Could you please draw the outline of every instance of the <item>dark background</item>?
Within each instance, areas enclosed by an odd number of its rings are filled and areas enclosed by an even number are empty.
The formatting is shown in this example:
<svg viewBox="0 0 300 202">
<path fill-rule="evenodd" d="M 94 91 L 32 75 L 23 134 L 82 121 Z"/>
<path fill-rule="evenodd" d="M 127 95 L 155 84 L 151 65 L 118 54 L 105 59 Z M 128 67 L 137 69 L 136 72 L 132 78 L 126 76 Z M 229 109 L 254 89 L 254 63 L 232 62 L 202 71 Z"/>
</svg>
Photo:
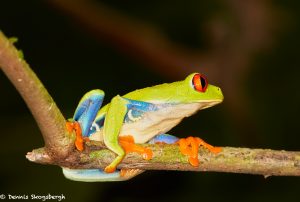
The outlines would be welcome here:
<svg viewBox="0 0 300 202">
<path fill-rule="evenodd" d="M 201 137 L 214 145 L 292 150 L 299 150 L 299 116 L 300 112 L 299 67 L 300 6 L 297 0 L 279 1 L 199 1 L 195 0 L 183 1 L 151 1 L 143 2 L 135 0 L 123 1 L 94 1 L 93 7 L 101 16 L 99 22 L 101 29 L 97 28 L 97 17 L 92 17 L 95 21 L 89 24 L 85 22 L 85 18 L 69 11 L 55 1 L 15 0 L 7 0 L 0 3 L 0 29 L 8 36 L 18 36 L 17 47 L 23 51 L 26 60 L 42 81 L 66 117 L 71 117 L 81 96 L 90 89 L 101 88 L 106 92 L 105 104 L 115 95 L 156 84 L 184 79 L 187 74 L 197 71 L 207 75 L 210 82 L 221 87 L 225 97 L 224 103 L 213 108 L 202 111 L 175 127 L 170 133 L 182 137 L 193 135 Z M 0 73 L 0 113 L 1 141 L 0 194 L 31 195 L 64 194 L 68 201 L 163 201 L 167 200 L 178 201 L 299 201 L 300 177 L 267 177 L 241 174 L 181 172 L 167 171 L 149 171 L 129 181 L 108 183 L 87 183 L 70 181 L 64 178 L 60 167 L 35 164 L 28 161 L 25 156 L 28 151 L 43 146 L 43 139 L 34 120 L 22 99 L 4 74 Z M 134 22 L 132 27 L 126 31 L 127 22 Z M 150 44 L 138 43 L 144 39 Z M 146 49 L 152 45 L 156 48 Z M 72 8 L 72 3 L 66 7 Z M 105 11 L 112 11 L 105 15 Z"/>
</svg>

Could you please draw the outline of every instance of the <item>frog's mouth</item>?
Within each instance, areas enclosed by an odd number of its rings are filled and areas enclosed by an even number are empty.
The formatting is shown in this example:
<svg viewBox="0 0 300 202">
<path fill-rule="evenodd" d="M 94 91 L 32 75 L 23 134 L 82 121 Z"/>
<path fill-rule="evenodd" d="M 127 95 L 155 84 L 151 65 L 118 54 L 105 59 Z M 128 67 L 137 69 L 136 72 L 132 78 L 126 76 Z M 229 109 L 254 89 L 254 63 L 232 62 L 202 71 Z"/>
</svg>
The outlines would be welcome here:
<svg viewBox="0 0 300 202">
<path fill-rule="evenodd" d="M 224 100 L 220 99 L 217 99 L 219 100 L 211 100 L 203 101 L 203 100 L 197 104 L 201 105 L 200 106 L 200 109 L 205 109 L 211 107 L 220 103 Z"/>
</svg>

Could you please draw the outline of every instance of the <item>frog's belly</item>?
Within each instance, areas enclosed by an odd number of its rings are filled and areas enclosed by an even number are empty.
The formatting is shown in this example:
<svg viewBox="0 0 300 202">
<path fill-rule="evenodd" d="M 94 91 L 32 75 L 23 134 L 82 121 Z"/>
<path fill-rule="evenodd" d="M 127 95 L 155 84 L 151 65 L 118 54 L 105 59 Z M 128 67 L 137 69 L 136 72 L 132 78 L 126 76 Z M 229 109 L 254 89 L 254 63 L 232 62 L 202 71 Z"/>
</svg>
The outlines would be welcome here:
<svg viewBox="0 0 300 202">
<path fill-rule="evenodd" d="M 129 135 L 133 136 L 136 143 L 145 143 L 157 135 L 166 133 L 179 123 L 183 118 L 191 115 L 201 108 L 197 102 L 192 104 L 183 104 L 165 108 L 157 111 L 153 111 L 144 113 L 140 119 L 134 122 L 124 123 L 122 127 L 120 132 L 120 136 L 124 136 Z M 91 140 L 102 141 L 103 139 L 103 127 L 89 137 Z"/>
<path fill-rule="evenodd" d="M 166 119 L 158 121 L 153 122 L 153 120 L 147 120 L 133 123 L 125 124 L 122 128 L 121 133 L 120 131 L 120 136 L 131 135 L 132 135 L 136 143 L 145 143 L 147 142 L 154 137 L 159 134 L 163 134 L 170 130 L 179 123 L 182 119 L 183 118 L 179 119 Z"/>
</svg>

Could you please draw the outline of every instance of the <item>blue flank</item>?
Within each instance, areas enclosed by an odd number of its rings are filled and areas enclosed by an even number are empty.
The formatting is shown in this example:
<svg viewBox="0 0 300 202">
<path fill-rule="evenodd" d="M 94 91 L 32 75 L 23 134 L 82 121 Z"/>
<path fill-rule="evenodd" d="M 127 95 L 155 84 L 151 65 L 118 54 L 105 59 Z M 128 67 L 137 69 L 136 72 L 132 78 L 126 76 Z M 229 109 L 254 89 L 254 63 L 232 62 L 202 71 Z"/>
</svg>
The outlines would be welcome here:
<svg viewBox="0 0 300 202">
<path fill-rule="evenodd" d="M 124 118 L 124 123 L 130 123 L 135 121 L 133 119 L 132 121 L 128 115 L 128 112 L 130 112 L 133 118 L 137 118 L 142 117 L 144 113 L 151 111 L 155 111 L 158 110 L 158 107 L 154 104 L 146 102 L 133 100 L 127 98 L 123 98 L 126 99 L 128 101 L 127 108 L 127 112 Z M 105 115 L 95 120 L 95 122 L 99 127 L 100 130 L 103 127 L 105 118 Z M 91 126 L 89 131 L 87 135 L 85 135 L 89 137 L 92 134 L 96 132 L 96 128 L 95 126 Z"/>
<path fill-rule="evenodd" d="M 151 111 L 155 111 L 158 110 L 158 107 L 154 104 L 146 102 L 133 100 L 125 98 L 127 101 L 128 99 L 127 110 L 127 114 L 125 115 L 124 122 L 126 123 L 130 123 L 135 121 L 133 119 L 132 121 L 128 115 L 128 114 L 130 111 L 133 118 L 137 118 L 142 117 L 144 113 Z"/>
</svg>

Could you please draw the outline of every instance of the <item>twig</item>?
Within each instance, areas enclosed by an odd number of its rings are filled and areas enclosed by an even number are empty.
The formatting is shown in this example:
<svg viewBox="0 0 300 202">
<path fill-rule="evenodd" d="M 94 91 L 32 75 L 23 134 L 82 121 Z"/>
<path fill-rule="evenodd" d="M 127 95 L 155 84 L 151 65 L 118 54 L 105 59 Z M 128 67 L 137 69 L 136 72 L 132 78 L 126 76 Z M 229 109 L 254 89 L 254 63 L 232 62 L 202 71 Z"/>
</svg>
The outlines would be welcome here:
<svg viewBox="0 0 300 202">
<path fill-rule="evenodd" d="M 189 164 L 187 157 L 181 154 L 177 145 L 159 145 L 145 144 L 144 146 L 152 149 L 153 153 L 153 159 L 149 161 L 142 159 L 141 155 L 134 153 L 129 153 L 118 167 L 121 168 L 133 168 L 147 170 L 160 170 L 195 171 L 211 171 L 237 173 L 243 173 L 264 175 L 265 177 L 274 175 L 283 176 L 300 176 L 300 152 L 277 151 L 266 149 L 256 149 L 242 148 L 224 147 L 220 153 L 216 155 L 203 148 L 199 150 L 200 167 L 194 167 Z M 28 153 L 26 157 L 33 162 L 45 164 L 53 164 L 66 167 L 78 169 L 97 168 L 103 168 L 106 166 L 116 157 L 114 153 L 107 149 L 102 149 L 103 145 L 92 144 L 90 143 L 85 151 L 81 153 L 76 151 L 67 159 L 63 159 L 60 161 L 54 161 L 46 154 L 44 149 L 33 150 L 32 152 Z"/>
<path fill-rule="evenodd" d="M 67 156 L 71 148 L 71 141 L 70 136 L 66 135 L 65 126 L 65 120 L 52 98 L 36 75 L 30 68 L 26 61 L 21 57 L 21 53 L 14 47 L 12 42 L 4 36 L 4 35 L 0 30 L 0 67 L 16 88 L 25 101 L 38 124 L 43 136 L 45 143 L 48 152 L 53 153 L 52 157 Z"/>
</svg>

